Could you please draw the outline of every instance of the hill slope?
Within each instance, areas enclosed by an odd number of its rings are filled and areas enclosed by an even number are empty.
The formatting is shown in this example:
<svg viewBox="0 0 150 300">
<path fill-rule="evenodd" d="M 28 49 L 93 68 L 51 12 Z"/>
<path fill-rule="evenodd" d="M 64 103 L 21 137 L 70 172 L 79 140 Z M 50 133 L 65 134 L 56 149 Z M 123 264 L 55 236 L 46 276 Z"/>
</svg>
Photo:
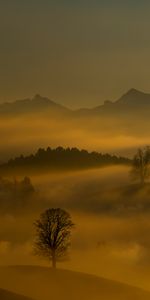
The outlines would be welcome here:
<svg viewBox="0 0 150 300">
<path fill-rule="evenodd" d="M 0 290 L 0 299 L 3 300 L 32 300 L 28 298 L 14 293 L 1 289 Z"/>
<path fill-rule="evenodd" d="M 56 300 L 60 299 L 65 300 L 76 300 L 80 299 L 93 300 L 100 300 L 98 299 L 107 300 L 149 300 L 150 298 L 150 293 L 134 287 L 124 284 L 90 275 L 76 272 L 61 270 L 52 271 L 51 269 L 42 267 L 36 267 L 26 266 L 22 267 L 14 267 L 0 268 L 0 275 L 1 285 L 10 290 L 17 292 L 22 293 L 34 298 L 42 300 L 47 300 L 51 299 Z M 7 278 L 11 279 L 9 283 Z"/>
</svg>

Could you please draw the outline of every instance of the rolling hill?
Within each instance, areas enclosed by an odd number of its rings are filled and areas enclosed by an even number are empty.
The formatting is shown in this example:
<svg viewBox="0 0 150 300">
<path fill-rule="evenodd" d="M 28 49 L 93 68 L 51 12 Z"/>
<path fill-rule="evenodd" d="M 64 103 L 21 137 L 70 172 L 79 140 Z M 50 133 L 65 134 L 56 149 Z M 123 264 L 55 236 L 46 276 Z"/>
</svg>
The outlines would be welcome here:
<svg viewBox="0 0 150 300">
<path fill-rule="evenodd" d="M 6 290 L 0 289 L 0 299 L 3 300 L 31 300 L 31 298 L 29 298 L 19 295 L 15 293 L 10 292 Z"/>
<path fill-rule="evenodd" d="M 62 299 L 63 300 L 76 300 L 80 299 L 93 300 L 97 300 L 101 299 L 106 300 L 150 300 L 150 293 L 138 288 L 130 286 L 125 284 L 102 278 L 91 275 L 75 272 L 63 270 L 57 270 L 53 271 L 49 268 L 34 266 L 16 266 L 12 267 L 0 267 L 0 274 L 1 286 L 15 292 L 21 293 L 28 296 L 41 300 L 47 300 L 51 299 L 56 300 Z M 10 279 L 8 282 L 8 278 Z"/>
</svg>

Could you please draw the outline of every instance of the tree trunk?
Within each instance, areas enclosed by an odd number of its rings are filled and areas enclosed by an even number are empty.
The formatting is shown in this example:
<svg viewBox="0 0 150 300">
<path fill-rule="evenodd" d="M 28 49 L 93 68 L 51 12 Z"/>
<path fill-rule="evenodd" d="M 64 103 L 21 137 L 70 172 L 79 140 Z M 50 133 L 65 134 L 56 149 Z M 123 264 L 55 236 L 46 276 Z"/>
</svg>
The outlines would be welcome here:
<svg viewBox="0 0 150 300">
<path fill-rule="evenodd" d="M 145 179 L 143 174 L 141 174 L 141 186 L 144 186 L 145 182 Z"/>
<path fill-rule="evenodd" d="M 55 250 L 52 255 L 52 268 L 55 269 L 56 269 L 56 263 Z"/>
</svg>

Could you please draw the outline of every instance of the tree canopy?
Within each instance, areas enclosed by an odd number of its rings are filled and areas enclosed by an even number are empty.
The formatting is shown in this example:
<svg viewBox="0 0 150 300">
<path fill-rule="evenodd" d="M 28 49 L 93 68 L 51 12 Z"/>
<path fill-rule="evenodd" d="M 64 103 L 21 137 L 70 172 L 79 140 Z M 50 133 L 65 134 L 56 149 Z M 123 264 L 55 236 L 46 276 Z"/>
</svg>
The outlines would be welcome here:
<svg viewBox="0 0 150 300">
<path fill-rule="evenodd" d="M 76 169 L 97 168 L 103 166 L 110 165 L 123 164 L 127 164 L 131 163 L 130 159 L 118 156 L 108 154 L 108 153 L 104 154 L 97 152 L 89 152 L 85 150 L 80 150 L 76 148 L 66 148 L 58 147 L 55 149 L 51 149 L 49 146 L 46 150 L 41 148 L 33 155 L 25 156 L 21 155 L 15 159 L 11 159 L 6 163 L 0 166 L 0 170 L 5 173 L 5 171 L 14 172 L 17 170 L 25 170 L 27 174 L 33 172 L 37 172 L 37 170 L 43 171 L 60 170 L 72 170 Z"/>
<path fill-rule="evenodd" d="M 136 178 L 140 180 L 141 185 L 144 185 L 145 181 L 150 177 L 150 147 L 148 146 L 144 148 L 143 149 L 139 148 L 133 159 L 132 170 L 132 175 Z"/>
</svg>

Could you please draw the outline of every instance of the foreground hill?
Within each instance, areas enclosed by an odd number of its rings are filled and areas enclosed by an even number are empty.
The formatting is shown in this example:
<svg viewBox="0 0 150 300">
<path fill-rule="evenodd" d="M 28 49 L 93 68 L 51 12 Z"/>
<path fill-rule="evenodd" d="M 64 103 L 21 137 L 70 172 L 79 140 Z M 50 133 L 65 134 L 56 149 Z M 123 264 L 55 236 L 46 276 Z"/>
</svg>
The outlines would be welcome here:
<svg viewBox="0 0 150 300">
<path fill-rule="evenodd" d="M 31 299 L 17 294 L 15 293 L 10 292 L 2 289 L 0 289 L 0 300 L 31 300 Z"/>
<path fill-rule="evenodd" d="M 45 300 L 51 299 L 56 300 L 62 299 L 63 300 L 76 300 L 80 299 L 93 300 L 100 300 L 98 299 L 107 300 L 150 300 L 150 293 L 134 287 L 124 284 L 106 279 L 86 274 L 76 272 L 61 270 L 52 271 L 51 269 L 42 267 L 24 266 L 17 266 L 15 267 L 4 267 L 0 268 L 0 276 L 1 286 L 16 292 L 32 297 L 36 299 Z"/>
</svg>

